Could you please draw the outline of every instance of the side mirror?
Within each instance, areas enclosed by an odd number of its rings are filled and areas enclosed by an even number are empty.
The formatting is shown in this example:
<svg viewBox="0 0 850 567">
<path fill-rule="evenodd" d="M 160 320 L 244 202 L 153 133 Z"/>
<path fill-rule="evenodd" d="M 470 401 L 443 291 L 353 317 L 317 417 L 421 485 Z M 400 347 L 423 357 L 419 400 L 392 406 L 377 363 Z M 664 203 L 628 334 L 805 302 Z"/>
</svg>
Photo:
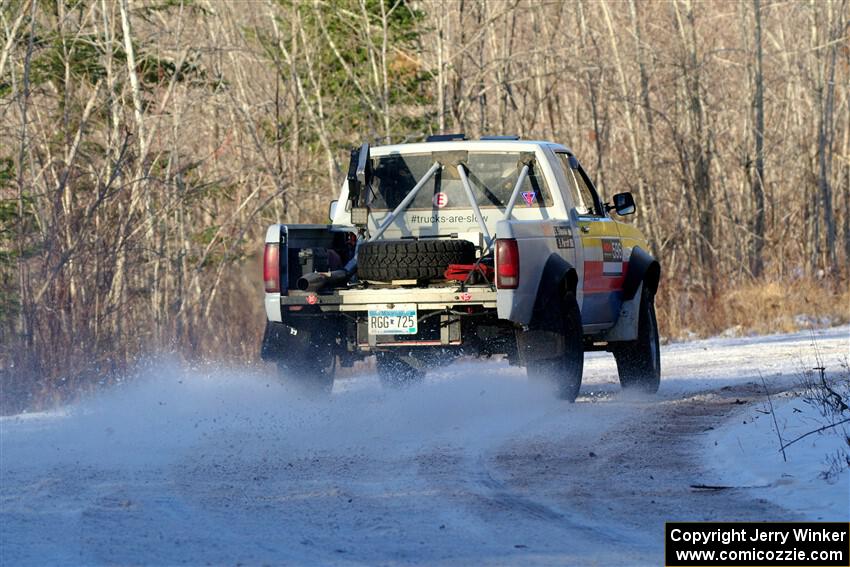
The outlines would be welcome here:
<svg viewBox="0 0 850 567">
<path fill-rule="evenodd" d="M 606 211 L 615 210 L 618 215 L 626 215 L 633 214 L 636 209 L 635 203 L 632 195 L 629 191 L 624 193 L 620 193 L 613 196 L 613 205 L 606 204 Z"/>
<path fill-rule="evenodd" d="M 334 200 L 329 203 L 329 207 L 328 214 L 330 220 L 333 221 L 334 217 L 335 217 L 338 205 L 338 200 Z"/>
</svg>

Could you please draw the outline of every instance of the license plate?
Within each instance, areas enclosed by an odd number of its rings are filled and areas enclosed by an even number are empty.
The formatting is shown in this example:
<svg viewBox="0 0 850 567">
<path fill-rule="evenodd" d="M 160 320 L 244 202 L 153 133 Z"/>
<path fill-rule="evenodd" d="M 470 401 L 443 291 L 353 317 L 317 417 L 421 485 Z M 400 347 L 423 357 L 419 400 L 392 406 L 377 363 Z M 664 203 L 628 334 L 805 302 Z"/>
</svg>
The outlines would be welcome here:
<svg viewBox="0 0 850 567">
<path fill-rule="evenodd" d="M 373 335 L 414 335 L 418 333 L 417 314 L 417 304 L 385 304 L 383 305 L 370 305 L 368 309 L 368 334 Z"/>
</svg>

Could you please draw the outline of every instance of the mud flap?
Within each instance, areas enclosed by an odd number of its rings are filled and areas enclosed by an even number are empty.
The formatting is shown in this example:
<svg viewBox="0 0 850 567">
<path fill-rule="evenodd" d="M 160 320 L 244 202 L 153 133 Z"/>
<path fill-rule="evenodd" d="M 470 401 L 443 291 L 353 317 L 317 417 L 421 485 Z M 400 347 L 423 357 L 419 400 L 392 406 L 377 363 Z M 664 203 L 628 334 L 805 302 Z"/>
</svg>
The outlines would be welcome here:
<svg viewBox="0 0 850 567">
<path fill-rule="evenodd" d="M 276 361 L 283 357 L 284 353 L 303 352 L 309 346 L 310 334 L 305 332 L 300 331 L 289 325 L 279 322 L 267 321 L 261 347 L 260 358 L 265 361 Z"/>
<path fill-rule="evenodd" d="M 553 298 L 559 298 L 566 292 L 575 292 L 577 281 L 576 271 L 571 264 L 555 253 L 548 258 L 541 275 L 530 324 L 527 329 L 517 331 L 516 336 L 518 356 L 522 364 L 526 364 L 530 361 L 556 358 L 564 354 L 564 346 L 562 322 L 556 314 L 561 312 L 560 306 L 553 306 L 551 302 Z"/>
<path fill-rule="evenodd" d="M 520 364 L 527 365 L 529 361 L 542 360 L 556 358 L 564 354 L 564 342 L 561 334 L 553 330 L 538 328 L 530 328 L 526 330 L 516 332 L 517 352 L 519 358 Z"/>
<path fill-rule="evenodd" d="M 615 325 L 605 333 L 603 340 L 609 342 L 633 341 L 637 339 L 638 331 L 640 303 L 644 287 L 642 282 L 633 295 L 631 299 L 623 301 L 620 309 L 619 316 Z"/>
</svg>

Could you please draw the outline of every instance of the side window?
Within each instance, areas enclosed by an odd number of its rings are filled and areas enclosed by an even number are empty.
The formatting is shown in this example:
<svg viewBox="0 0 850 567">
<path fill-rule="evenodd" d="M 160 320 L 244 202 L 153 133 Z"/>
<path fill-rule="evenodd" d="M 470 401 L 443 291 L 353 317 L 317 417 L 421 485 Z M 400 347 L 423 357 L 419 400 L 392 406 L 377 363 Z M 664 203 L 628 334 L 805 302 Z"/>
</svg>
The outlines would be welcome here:
<svg viewBox="0 0 850 567">
<path fill-rule="evenodd" d="M 603 216 L 598 198 L 595 191 L 587 180 L 583 171 L 575 158 L 570 159 L 569 155 L 565 153 L 557 153 L 569 185 L 570 191 L 578 214 L 584 216 Z"/>
</svg>

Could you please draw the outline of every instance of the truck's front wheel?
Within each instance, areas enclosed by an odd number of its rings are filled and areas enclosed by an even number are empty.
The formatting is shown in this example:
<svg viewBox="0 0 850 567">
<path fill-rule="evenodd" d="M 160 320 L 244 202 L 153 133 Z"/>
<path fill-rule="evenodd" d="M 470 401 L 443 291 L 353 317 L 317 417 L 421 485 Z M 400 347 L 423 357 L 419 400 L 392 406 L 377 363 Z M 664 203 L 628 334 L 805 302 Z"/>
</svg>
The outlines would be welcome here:
<svg viewBox="0 0 850 567">
<path fill-rule="evenodd" d="M 530 379 L 546 380 L 554 385 L 558 398 L 571 402 L 575 401 L 580 389 L 582 379 L 584 354 L 583 349 L 581 315 L 574 293 L 568 293 L 563 299 L 550 302 L 546 307 L 546 312 L 541 315 L 539 321 L 531 326 L 530 335 L 523 343 L 530 349 L 539 349 L 544 352 L 528 352 L 527 373 Z"/>
</svg>

